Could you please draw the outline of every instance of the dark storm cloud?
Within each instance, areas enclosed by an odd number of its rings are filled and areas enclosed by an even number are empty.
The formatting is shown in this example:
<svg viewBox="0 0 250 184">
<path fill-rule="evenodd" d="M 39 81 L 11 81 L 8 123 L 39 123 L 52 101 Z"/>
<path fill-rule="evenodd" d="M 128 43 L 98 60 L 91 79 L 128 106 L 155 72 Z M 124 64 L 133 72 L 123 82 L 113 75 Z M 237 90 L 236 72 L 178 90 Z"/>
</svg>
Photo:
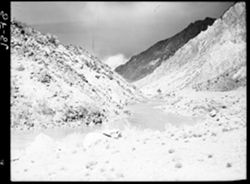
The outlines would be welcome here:
<svg viewBox="0 0 250 184">
<path fill-rule="evenodd" d="M 83 46 L 102 58 L 113 55 L 122 54 L 127 58 L 142 51 L 158 41 L 173 35 L 180 31 L 193 21 L 207 17 L 212 17 L 217 18 L 229 7 L 234 3 L 231 2 L 12 2 L 12 16 L 33 26 L 43 32 L 49 32 L 57 35 L 61 41 L 67 44 L 70 43 Z"/>
</svg>

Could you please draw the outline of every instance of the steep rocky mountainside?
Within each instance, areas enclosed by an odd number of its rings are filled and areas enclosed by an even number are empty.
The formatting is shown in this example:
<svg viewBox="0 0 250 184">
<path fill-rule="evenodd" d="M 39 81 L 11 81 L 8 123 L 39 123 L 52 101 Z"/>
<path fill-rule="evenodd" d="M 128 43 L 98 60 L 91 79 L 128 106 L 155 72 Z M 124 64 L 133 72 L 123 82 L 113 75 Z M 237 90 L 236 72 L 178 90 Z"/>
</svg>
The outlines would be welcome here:
<svg viewBox="0 0 250 184">
<path fill-rule="evenodd" d="M 182 47 L 178 51 L 151 74 L 141 80 L 133 83 L 142 89 L 142 91 L 149 95 L 154 95 L 158 93 L 164 93 L 188 87 L 198 90 L 207 90 L 222 91 L 235 89 L 237 87 L 246 85 L 246 16 L 245 3 L 241 2 L 235 4 L 225 12 L 221 18 L 215 21 L 213 25 L 209 27 L 206 31 L 202 32 L 196 37 L 191 40 Z"/>
<path fill-rule="evenodd" d="M 16 21 L 12 21 L 11 26 L 11 125 L 16 128 L 21 127 L 39 127 L 72 126 L 94 123 L 101 123 L 108 120 L 108 118 L 120 113 L 122 113 L 123 106 L 128 102 L 132 100 L 136 100 L 141 97 L 133 85 L 129 84 L 117 74 L 111 71 L 110 67 L 104 64 L 86 51 L 79 47 L 65 46 L 58 41 L 55 36 L 48 34 L 43 34 L 24 24 Z"/>
<path fill-rule="evenodd" d="M 153 71 L 163 63 L 170 57 L 174 55 L 175 52 L 191 39 L 198 35 L 202 31 L 206 30 L 208 26 L 212 25 L 216 19 L 210 18 L 205 18 L 204 20 L 200 20 L 192 23 L 182 31 L 171 37 L 167 39 L 158 42 L 148 49 L 137 55 L 132 57 L 126 64 L 116 67 L 115 71 L 124 77 L 127 81 L 132 82 L 139 80 L 153 72 Z"/>
</svg>

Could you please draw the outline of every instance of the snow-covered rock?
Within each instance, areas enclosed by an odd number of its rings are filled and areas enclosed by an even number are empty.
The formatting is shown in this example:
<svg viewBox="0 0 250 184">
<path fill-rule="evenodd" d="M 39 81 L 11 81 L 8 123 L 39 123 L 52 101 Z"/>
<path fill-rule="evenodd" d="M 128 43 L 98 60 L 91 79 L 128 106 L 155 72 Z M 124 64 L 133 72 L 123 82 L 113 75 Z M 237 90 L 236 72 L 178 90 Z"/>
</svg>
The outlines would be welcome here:
<svg viewBox="0 0 250 184">
<path fill-rule="evenodd" d="M 49 156 L 54 156 L 55 154 L 56 144 L 54 140 L 50 137 L 42 133 L 38 135 L 33 142 L 29 145 L 25 151 L 26 155 L 25 155 L 27 159 L 34 160 L 43 160 L 48 159 Z"/>
<path fill-rule="evenodd" d="M 85 137 L 83 141 L 83 147 L 86 148 L 87 148 L 95 144 L 96 144 L 102 140 L 103 140 L 107 137 L 102 134 L 103 133 L 98 132 L 94 132 L 92 133 L 88 133 Z"/>
<path fill-rule="evenodd" d="M 122 135 L 120 131 L 118 130 L 105 130 L 107 131 L 100 132 L 96 132 L 88 133 L 85 137 L 83 141 L 83 147 L 86 148 L 87 148 L 98 143 L 98 142 L 112 139 L 118 139 L 122 137 Z"/>
</svg>

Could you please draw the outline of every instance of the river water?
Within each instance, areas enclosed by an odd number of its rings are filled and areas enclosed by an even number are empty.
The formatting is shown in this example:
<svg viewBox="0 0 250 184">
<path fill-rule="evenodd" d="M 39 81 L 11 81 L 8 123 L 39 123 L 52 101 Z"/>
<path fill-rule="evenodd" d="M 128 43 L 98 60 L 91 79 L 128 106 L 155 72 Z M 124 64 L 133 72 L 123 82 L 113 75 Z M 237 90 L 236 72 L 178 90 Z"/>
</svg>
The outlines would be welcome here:
<svg viewBox="0 0 250 184">
<path fill-rule="evenodd" d="M 131 124 L 132 125 L 137 127 L 143 129 L 147 128 L 155 130 L 164 131 L 165 129 L 166 124 L 170 123 L 172 125 L 179 127 L 183 125 L 193 125 L 198 122 L 201 118 L 196 118 L 189 116 L 185 116 L 178 114 L 177 114 L 170 112 L 164 112 L 162 109 L 158 108 L 160 106 L 165 103 L 158 100 L 154 100 L 156 101 L 151 101 L 143 103 L 134 104 L 128 107 L 132 114 L 128 119 Z"/>
<path fill-rule="evenodd" d="M 157 107 L 165 103 L 159 100 L 155 101 L 151 101 L 128 105 L 128 109 L 132 114 L 127 118 L 114 121 L 110 124 L 111 127 L 118 128 L 124 128 L 124 122 L 128 122 L 130 126 L 135 127 L 139 129 L 149 129 L 163 131 L 165 130 L 165 125 L 169 123 L 175 126 L 188 125 L 192 125 L 201 119 L 185 116 L 181 116 L 181 115 L 168 112 L 164 112 L 164 111 Z M 16 149 L 22 149 L 24 148 L 35 139 L 35 137 L 41 133 L 48 135 L 56 140 L 63 138 L 70 134 L 75 133 L 87 134 L 87 133 L 102 129 L 104 127 L 90 127 L 82 126 L 84 127 L 70 128 L 61 128 L 49 129 L 41 131 L 11 131 L 11 148 Z"/>
</svg>

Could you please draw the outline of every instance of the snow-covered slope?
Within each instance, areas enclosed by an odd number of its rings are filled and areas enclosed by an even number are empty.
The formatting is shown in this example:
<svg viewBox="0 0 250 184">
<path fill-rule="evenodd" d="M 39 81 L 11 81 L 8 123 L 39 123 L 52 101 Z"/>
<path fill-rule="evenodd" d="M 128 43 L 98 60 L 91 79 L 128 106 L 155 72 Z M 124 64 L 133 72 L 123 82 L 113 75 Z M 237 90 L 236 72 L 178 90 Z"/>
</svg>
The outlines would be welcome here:
<svg viewBox="0 0 250 184">
<path fill-rule="evenodd" d="M 226 11 L 222 17 L 216 20 L 212 26 L 208 27 L 208 29 L 189 41 L 170 58 L 159 67 L 151 74 L 144 78 L 134 83 L 136 85 L 141 88 L 145 94 L 152 95 L 159 93 L 164 93 L 187 87 L 191 87 L 198 90 L 230 90 L 246 84 L 246 10 L 244 2 L 239 2 Z"/>
<path fill-rule="evenodd" d="M 12 127 L 50 127 L 66 125 L 72 126 L 92 123 L 102 123 L 106 118 L 122 112 L 124 104 L 133 99 L 136 100 L 140 95 L 133 85 L 128 84 L 117 74 L 111 71 L 110 67 L 104 64 L 96 58 L 91 55 L 80 47 L 68 46 L 63 45 L 53 36 L 49 34 L 43 34 L 24 24 L 16 21 L 12 21 L 11 26 L 11 119 Z"/>
</svg>

